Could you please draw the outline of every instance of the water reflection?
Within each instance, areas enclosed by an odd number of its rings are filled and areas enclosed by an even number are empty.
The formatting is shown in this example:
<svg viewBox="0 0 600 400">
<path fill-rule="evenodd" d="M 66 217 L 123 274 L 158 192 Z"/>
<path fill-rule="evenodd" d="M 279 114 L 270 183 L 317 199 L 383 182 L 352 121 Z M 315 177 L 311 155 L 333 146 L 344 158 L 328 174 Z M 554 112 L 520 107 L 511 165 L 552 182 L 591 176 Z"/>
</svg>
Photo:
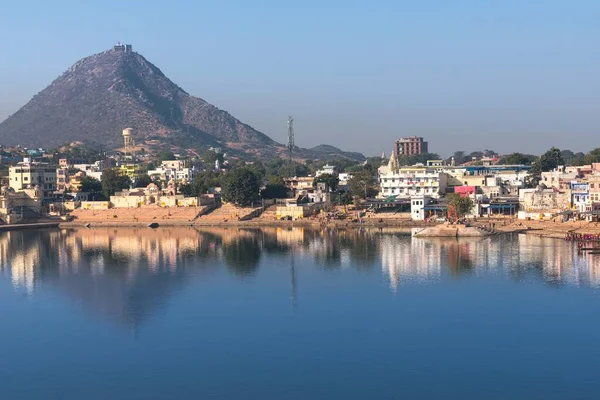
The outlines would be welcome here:
<svg viewBox="0 0 600 400">
<path fill-rule="evenodd" d="M 532 280 L 555 286 L 568 284 L 600 287 L 600 257 L 593 255 L 580 255 L 571 243 L 522 235 L 466 240 L 435 240 L 414 238 L 407 232 L 395 229 L 367 229 L 315 230 L 298 227 L 253 229 L 229 228 L 185 228 L 175 229 L 119 228 L 63 230 L 17 231 L 0 234 L 0 272 L 18 289 L 32 296 L 40 284 L 55 288 L 86 309 L 129 326 L 135 326 L 165 305 L 172 294 L 191 281 L 190 271 L 196 276 L 208 275 L 225 270 L 237 279 L 255 279 L 262 265 L 270 260 L 291 267 L 292 300 L 295 301 L 299 267 L 306 268 L 307 262 L 325 270 L 349 268 L 374 273 L 380 268 L 392 291 L 399 290 L 402 284 L 412 282 L 431 282 L 471 275 L 502 274 L 515 281 Z"/>
</svg>

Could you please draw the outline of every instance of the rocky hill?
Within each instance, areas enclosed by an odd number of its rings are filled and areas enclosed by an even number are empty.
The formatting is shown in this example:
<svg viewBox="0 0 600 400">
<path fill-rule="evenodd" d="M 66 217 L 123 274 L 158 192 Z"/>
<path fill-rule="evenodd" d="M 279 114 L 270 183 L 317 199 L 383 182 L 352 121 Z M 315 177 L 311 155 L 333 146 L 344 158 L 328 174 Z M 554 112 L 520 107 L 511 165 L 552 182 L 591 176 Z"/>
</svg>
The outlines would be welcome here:
<svg viewBox="0 0 600 400">
<path fill-rule="evenodd" d="M 154 65 L 139 54 L 124 46 L 115 46 L 115 48 L 80 60 L 47 87 L 35 96 L 23 107 L 0 124 L 0 143 L 6 145 L 21 145 L 29 147 L 55 147 L 69 142 L 78 141 L 108 149 L 115 149 L 122 146 L 122 128 L 133 127 L 137 143 L 142 146 L 158 148 L 167 146 L 200 149 L 210 146 L 219 146 L 233 151 L 248 153 L 259 156 L 271 156 L 285 152 L 285 146 L 276 142 L 267 136 L 200 98 L 192 96 L 170 80 Z"/>
</svg>

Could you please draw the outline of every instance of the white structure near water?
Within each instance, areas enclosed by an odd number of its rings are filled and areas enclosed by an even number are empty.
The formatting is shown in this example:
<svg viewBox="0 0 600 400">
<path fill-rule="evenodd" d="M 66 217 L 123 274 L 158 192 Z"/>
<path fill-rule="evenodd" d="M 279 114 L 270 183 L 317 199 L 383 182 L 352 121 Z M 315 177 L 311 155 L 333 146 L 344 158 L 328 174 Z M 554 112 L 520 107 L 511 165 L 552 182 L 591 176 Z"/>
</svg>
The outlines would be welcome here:
<svg viewBox="0 0 600 400">
<path fill-rule="evenodd" d="M 448 181 L 448 174 L 437 168 L 422 166 L 399 167 L 394 154 L 392 154 L 387 166 L 382 166 L 378 169 L 379 177 L 379 183 L 381 188 L 380 197 L 384 197 L 396 196 L 400 198 L 410 198 L 416 196 L 428 196 L 434 198 L 438 198 L 446 193 Z"/>
</svg>

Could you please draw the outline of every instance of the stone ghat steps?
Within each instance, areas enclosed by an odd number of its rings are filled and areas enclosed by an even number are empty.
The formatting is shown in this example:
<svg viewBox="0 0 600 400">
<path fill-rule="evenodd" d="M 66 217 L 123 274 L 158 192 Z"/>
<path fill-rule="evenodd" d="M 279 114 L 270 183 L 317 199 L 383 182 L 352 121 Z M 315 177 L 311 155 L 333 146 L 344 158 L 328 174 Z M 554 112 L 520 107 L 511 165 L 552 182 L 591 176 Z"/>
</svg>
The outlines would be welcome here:
<svg viewBox="0 0 600 400">
<path fill-rule="evenodd" d="M 229 221 L 236 221 L 247 218 L 251 214 L 255 212 L 256 208 L 242 208 L 229 204 L 225 204 L 220 207 L 213 210 L 197 218 L 196 222 L 201 223 L 213 223 Z"/>
<path fill-rule="evenodd" d="M 146 222 L 151 223 L 155 222 L 159 223 L 166 220 L 173 221 L 186 221 L 191 222 L 195 220 L 197 216 L 206 210 L 206 207 L 175 207 L 165 208 L 154 205 L 151 205 L 138 208 L 123 208 L 103 210 L 87 210 L 79 209 L 75 210 L 70 214 L 76 221 L 95 222 Z"/>
</svg>

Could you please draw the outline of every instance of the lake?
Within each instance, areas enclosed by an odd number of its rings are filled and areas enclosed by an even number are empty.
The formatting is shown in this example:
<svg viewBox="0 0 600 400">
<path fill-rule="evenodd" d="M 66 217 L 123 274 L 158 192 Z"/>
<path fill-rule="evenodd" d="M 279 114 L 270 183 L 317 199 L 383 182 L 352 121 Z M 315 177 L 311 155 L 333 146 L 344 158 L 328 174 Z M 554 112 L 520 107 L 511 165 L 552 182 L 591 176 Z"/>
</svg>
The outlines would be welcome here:
<svg viewBox="0 0 600 400">
<path fill-rule="evenodd" d="M 0 399 L 452 399 L 539 399 L 596 398 L 600 389 L 600 255 L 580 255 L 573 243 L 524 235 L 510 235 L 479 239 L 417 239 L 395 229 L 351 230 L 318 230 L 274 227 L 261 229 L 215 228 L 134 229 L 124 228 L 0 232 Z"/>
</svg>

